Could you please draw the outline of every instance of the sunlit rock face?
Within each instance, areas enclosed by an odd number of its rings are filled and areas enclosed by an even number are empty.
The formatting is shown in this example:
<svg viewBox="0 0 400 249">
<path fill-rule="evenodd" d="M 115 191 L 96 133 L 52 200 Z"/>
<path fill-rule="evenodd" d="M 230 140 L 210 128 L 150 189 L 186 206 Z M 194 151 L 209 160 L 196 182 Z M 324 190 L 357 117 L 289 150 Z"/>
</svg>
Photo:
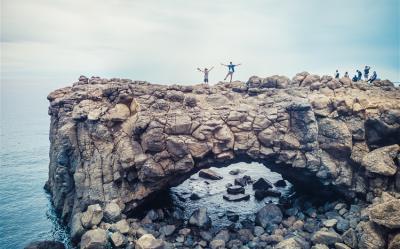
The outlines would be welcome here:
<svg viewBox="0 0 400 249">
<path fill-rule="evenodd" d="M 337 80 L 330 77 L 313 75 L 304 72 L 297 75 L 291 80 L 283 76 L 274 76 L 265 78 L 251 77 L 248 82 L 219 83 L 215 85 L 172 86 L 160 85 L 122 79 L 81 78 L 72 86 L 53 91 L 48 97 L 50 102 L 49 113 L 51 117 L 49 179 L 45 187 L 51 192 L 54 205 L 69 223 L 76 214 L 84 212 L 90 204 L 99 204 L 103 207 L 110 202 L 117 203 L 125 213 L 133 211 L 150 196 L 158 191 L 178 184 L 186 179 L 197 170 L 243 157 L 279 164 L 281 174 L 294 176 L 296 181 L 306 184 L 311 181 L 326 186 L 349 197 L 360 196 L 370 201 L 384 191 L 400 191 L 399 156 L 400 130 L 400 91 L 387 81 L 376 81 L 372 86 L 364 82 L 352 83 L 346 79 Z"/>
</svg>

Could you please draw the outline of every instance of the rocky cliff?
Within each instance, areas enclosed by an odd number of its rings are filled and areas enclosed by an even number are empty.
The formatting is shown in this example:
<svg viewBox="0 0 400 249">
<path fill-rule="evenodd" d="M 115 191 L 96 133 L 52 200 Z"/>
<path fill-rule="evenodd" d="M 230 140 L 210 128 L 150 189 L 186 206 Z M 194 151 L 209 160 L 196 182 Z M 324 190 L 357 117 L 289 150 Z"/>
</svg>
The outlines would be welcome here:
<svg viewBox="0 0 400 249">
<path fill-rule="evenodd" d="M 253 76 L 246 82 L 219 83 L 213 86 L 201 85 L 187 86 L 171 85 L 159 85 L 122 79 L 80 78 L 73 86 L 56 90 L 47 97 L 50 102 L 49 113 L 51 117 L 49 179 L 45 187 L 51 192 L 54 205 L 64 219 L 72 228 L 72 236 L 78 240 L 85 230 L 93 227 L 86 223 L 81 227 L 82 216 L 90 205 L 99 204 L 102 209 L 111 203 L 117 204 L 124 214 L 130 214 L 149 197 L 154 196 L 158 191 L 180 183 L 202 168 L 244 159 L 263 161 L 276 165 L 278 171 L 304 186 L 313 183 L 344 195 L 350 199 L 357 197 L 371 203 L 384 192 L 400 193 L 399 147 L 400 141 L 400 90 L 388 81 L 377 81 L 370 85 L 364 82 L 353 83 L 347 78 L 336 80 L 329 76 L 319 76 L 303 72 L 290 79 L 283 76 L 274 76 L 263 78 Z M 388 218 L 376 213 L 378 223 L 385 223 Z M 400 227 L 399 222 L 395 221 L 391 229 Z"/>
</svg>

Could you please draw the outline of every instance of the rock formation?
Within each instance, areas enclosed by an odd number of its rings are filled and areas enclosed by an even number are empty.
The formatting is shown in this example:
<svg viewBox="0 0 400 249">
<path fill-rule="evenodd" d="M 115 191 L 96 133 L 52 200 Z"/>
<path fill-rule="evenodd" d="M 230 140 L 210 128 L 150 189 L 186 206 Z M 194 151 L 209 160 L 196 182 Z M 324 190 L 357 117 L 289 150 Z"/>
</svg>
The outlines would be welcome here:
<svg viewBox="0 0 400 249">
<path fill-rule="evenodd" d="M 71 228 L 71 235 L 78 243 L 83 234 L 85 248 L 104 239 L 104 230 L 97 227 L 101 220 L 111 222 L 123 218 L 161 190 L 177 185 L 199 170 L 213 165 L 224 164 L 244 158 L 276 165 L 276 170 L 304 186 L 314 184 L 342 194 L 350 199 L 357 196 L 371 203 L 385 192 L 400 192 L 399 152 L 400 134 L 400 91 L 390 81 L 377 81 L 370 85 L 364 82 L 352 83 L 347 77 L 338 80 L 328 76 L 313 75 L 303 72 L 290 79 L 283 76 L 275 76 L 264 78 L 253 76 L 246 82 L 219 83 L 213 86 L 201 85 L 187 86 L 171 85 L 159 85 L 123 79 L 80 78 L 73 86 L 59 89 L 49 94 L 51 123 L 50 130 L 50 154 L 49 177 L 46 187 L 52 195 L 54 206 Z M 397 220 L 390 220 L 384 212 L 399 215 L 398 207 L 393 212 L 390 206 L 399 203 L 397 199 L 371 209 L 371 224 L 364 225 L 363 231 L 376 231 L 375 225 L 386 226 L 384 231 L 400 227 Z M 327 231 L 321 231 L 312 239 L 319 243 L 329 237 L 329 244 L 342 243 L 342 239 Z M 294 239 L 279 244 L 279 248 L 286 248 L 285 243 L 289 245 L 302 243 Z M 159 243 L 155 238 L 145 237 L 141 243 Z M 115 244 L 122 240 L 115 234 Z"/>
</svg>

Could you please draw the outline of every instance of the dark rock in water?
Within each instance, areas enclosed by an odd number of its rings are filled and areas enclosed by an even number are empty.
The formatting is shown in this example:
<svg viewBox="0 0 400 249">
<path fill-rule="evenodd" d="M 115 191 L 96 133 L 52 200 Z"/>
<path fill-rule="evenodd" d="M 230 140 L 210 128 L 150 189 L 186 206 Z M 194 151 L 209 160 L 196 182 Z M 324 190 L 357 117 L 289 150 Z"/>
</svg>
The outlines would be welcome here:
<svg viewBox="0 0 400 249">
<path fill-rule="evenodd" d="M 235 185 L 239 185 L 243 187 L 250 183 L 251 183 L 251 177 L 246 175 L 244 176 L 239 178 L 235 178 L 234 183 Z"/>
<path fill-rule="evenodd" d="M 257 212 L 255 222 L 256 224 L 265 228 L 267 225 L 272 224 L 278 224 L 282 221 L 283 215 L 280 209 L 277 205 L 273 204 L 267 204 Z"/>
<path fill-rule="evenodd" d="M 260 178 L 255 182 L 253 184 L 253 189 L 256 190 L 266 190 L 272 188 L 273 188 L 273 187 L 272 183 L 267 180 L 264 179 L 264 178 Z"/>
<path fill-rule="evenodd" d="M 226 213 L 226 215 L 228 220 L 232 222 L 237 222 L 239 219 L 239 215 L 233 212 L 229 211 Z"/>
<path fill-rule="evenodd" d="M 282 179 L 277 181 L 273 184 L 277 187 L 283 187 L 287 186 L 287 184 L 285 180 Z"/>
<path fill-rule="evenodd" d="M 240 171 L 239 169 L 236 169 L 229 171 L 229 174 L 233 175 L 237 175 L 241 172 Z"/>
<path fill-rule="evenodd" d="M 189 220 L 189 224 L 192 225 L 205 229 L 206 229 L 210 228 L 212 223 L 210 218 L 207 213 L 207 208 L 202 207 L 194 211 L 191 216 Z"/>
<path fill-rule="evenodd" d="M 242 228 L 248 229 L 252 229 L 250 230 L 254 229 L 254 225 L 255 226 L 253 221 L 248 218 L 245 218 L 245 219 L 240 222 L 240 223 L 242 226 Z"/>
<path fill-rule="evenodd" d="M 197 200 L 201 199 L 199 195 L 195 193 L 192 193 L 189 198 L 192 200 Z"/>
<path fill-rule="evenodd" d="M 24 249 L 65 249 L 65 247 L 63 243 L 56 241 L 37 241 L 29 243 L 26 247 L 25 245 Z"/>
<path fill-rule="evenodd" d="M 227 188 L 228 195 L 229 194 L 235 195 L 238 194 L 243 194 L 245 193 L 245 189 L 242 186 L 236 185 L 232 186 L 231 186 Z"/>
<path fill-rule="evenodd" d="M 203 169 L 199 171 L 199 177 L 206 178 L 204 179 L 219 180 L 223 178 L 223 177 L 216 172 L 210 169 Z"/>
<path fill-rule="evenodd" d="M 255 198 L 260 201 L 261 200 L 268 196 L 275 197 L 280 197 L 281 195 L 281 193 L 277 190 L 271 189 L 267 189 L 269 190 L 256 190 L 255 193 Z"/>
<path fill-rule="evenodd" d="M 225 194 L 224 196 L 223 194 L 223 199 L 227 200 L 228 201 L 239 201 L 248 200 L 250 199 L 250 195 L 248 194 L 239 194 L 233 195 Z"/>
</svg>

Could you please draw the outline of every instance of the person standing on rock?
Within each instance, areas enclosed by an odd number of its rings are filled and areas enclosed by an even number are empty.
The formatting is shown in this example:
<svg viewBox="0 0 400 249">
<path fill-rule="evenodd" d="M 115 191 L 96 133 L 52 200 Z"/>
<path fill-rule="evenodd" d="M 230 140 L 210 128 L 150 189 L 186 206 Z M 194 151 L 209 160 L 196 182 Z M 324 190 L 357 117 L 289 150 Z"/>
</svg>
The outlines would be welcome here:
<svg viewBox="0 0 400 249">
<path fill-rule="evenodd" d="M 337 69 L 335 73 L 335 78 L 338 79 L 339 79 L 340 75 Z"/>
<path fill-rule="evenodd" d="M 360 70 L 356 70 L 357 74 L 357 81 L 360 81 L 362 77 L 362 74 Z"/>
<path fill-rule="evenodd" d="M 240 63 L 238 64 L 233 64 L 231 61 L 228 65 L 221 63 L 222 66 L 224 66 L 228 67 L 228 72 L 225 78 L 223 79 L 226 80 L 230 75 L 230 82 L 232 82 L 233 73 L 235 72 L 235 67 L 241 65 Z"/>
<path fill-rule="evenodd" d="M 213 65 L 210 69 L 204 68 L 203 70 L 199 68 L 197 68 L 197 70 L 203 73 L 204 73 L 204 83 L 207 84 L 208 84 L 209 80 L 208 79 L 209 72 L 215 67 Z"/>
<path fill-rule="evenodd" d="M 364 78 L 367 82 L 368 78 L 370 67 L 366 65 L 364 69 Z"/>
<path fill-rule="evenodd" d="M 349 78 L 349 76 L 348 72 L 345 72 L 344 76 L 345 78 Z"/>
<path fill-rule="evenodd" d="M 371 77 L 371 78 L 367 81 L 371 83 L 377 79 L 377 75 L 376 71 L 374 71 L 372 76 Z"/>
</svg>

